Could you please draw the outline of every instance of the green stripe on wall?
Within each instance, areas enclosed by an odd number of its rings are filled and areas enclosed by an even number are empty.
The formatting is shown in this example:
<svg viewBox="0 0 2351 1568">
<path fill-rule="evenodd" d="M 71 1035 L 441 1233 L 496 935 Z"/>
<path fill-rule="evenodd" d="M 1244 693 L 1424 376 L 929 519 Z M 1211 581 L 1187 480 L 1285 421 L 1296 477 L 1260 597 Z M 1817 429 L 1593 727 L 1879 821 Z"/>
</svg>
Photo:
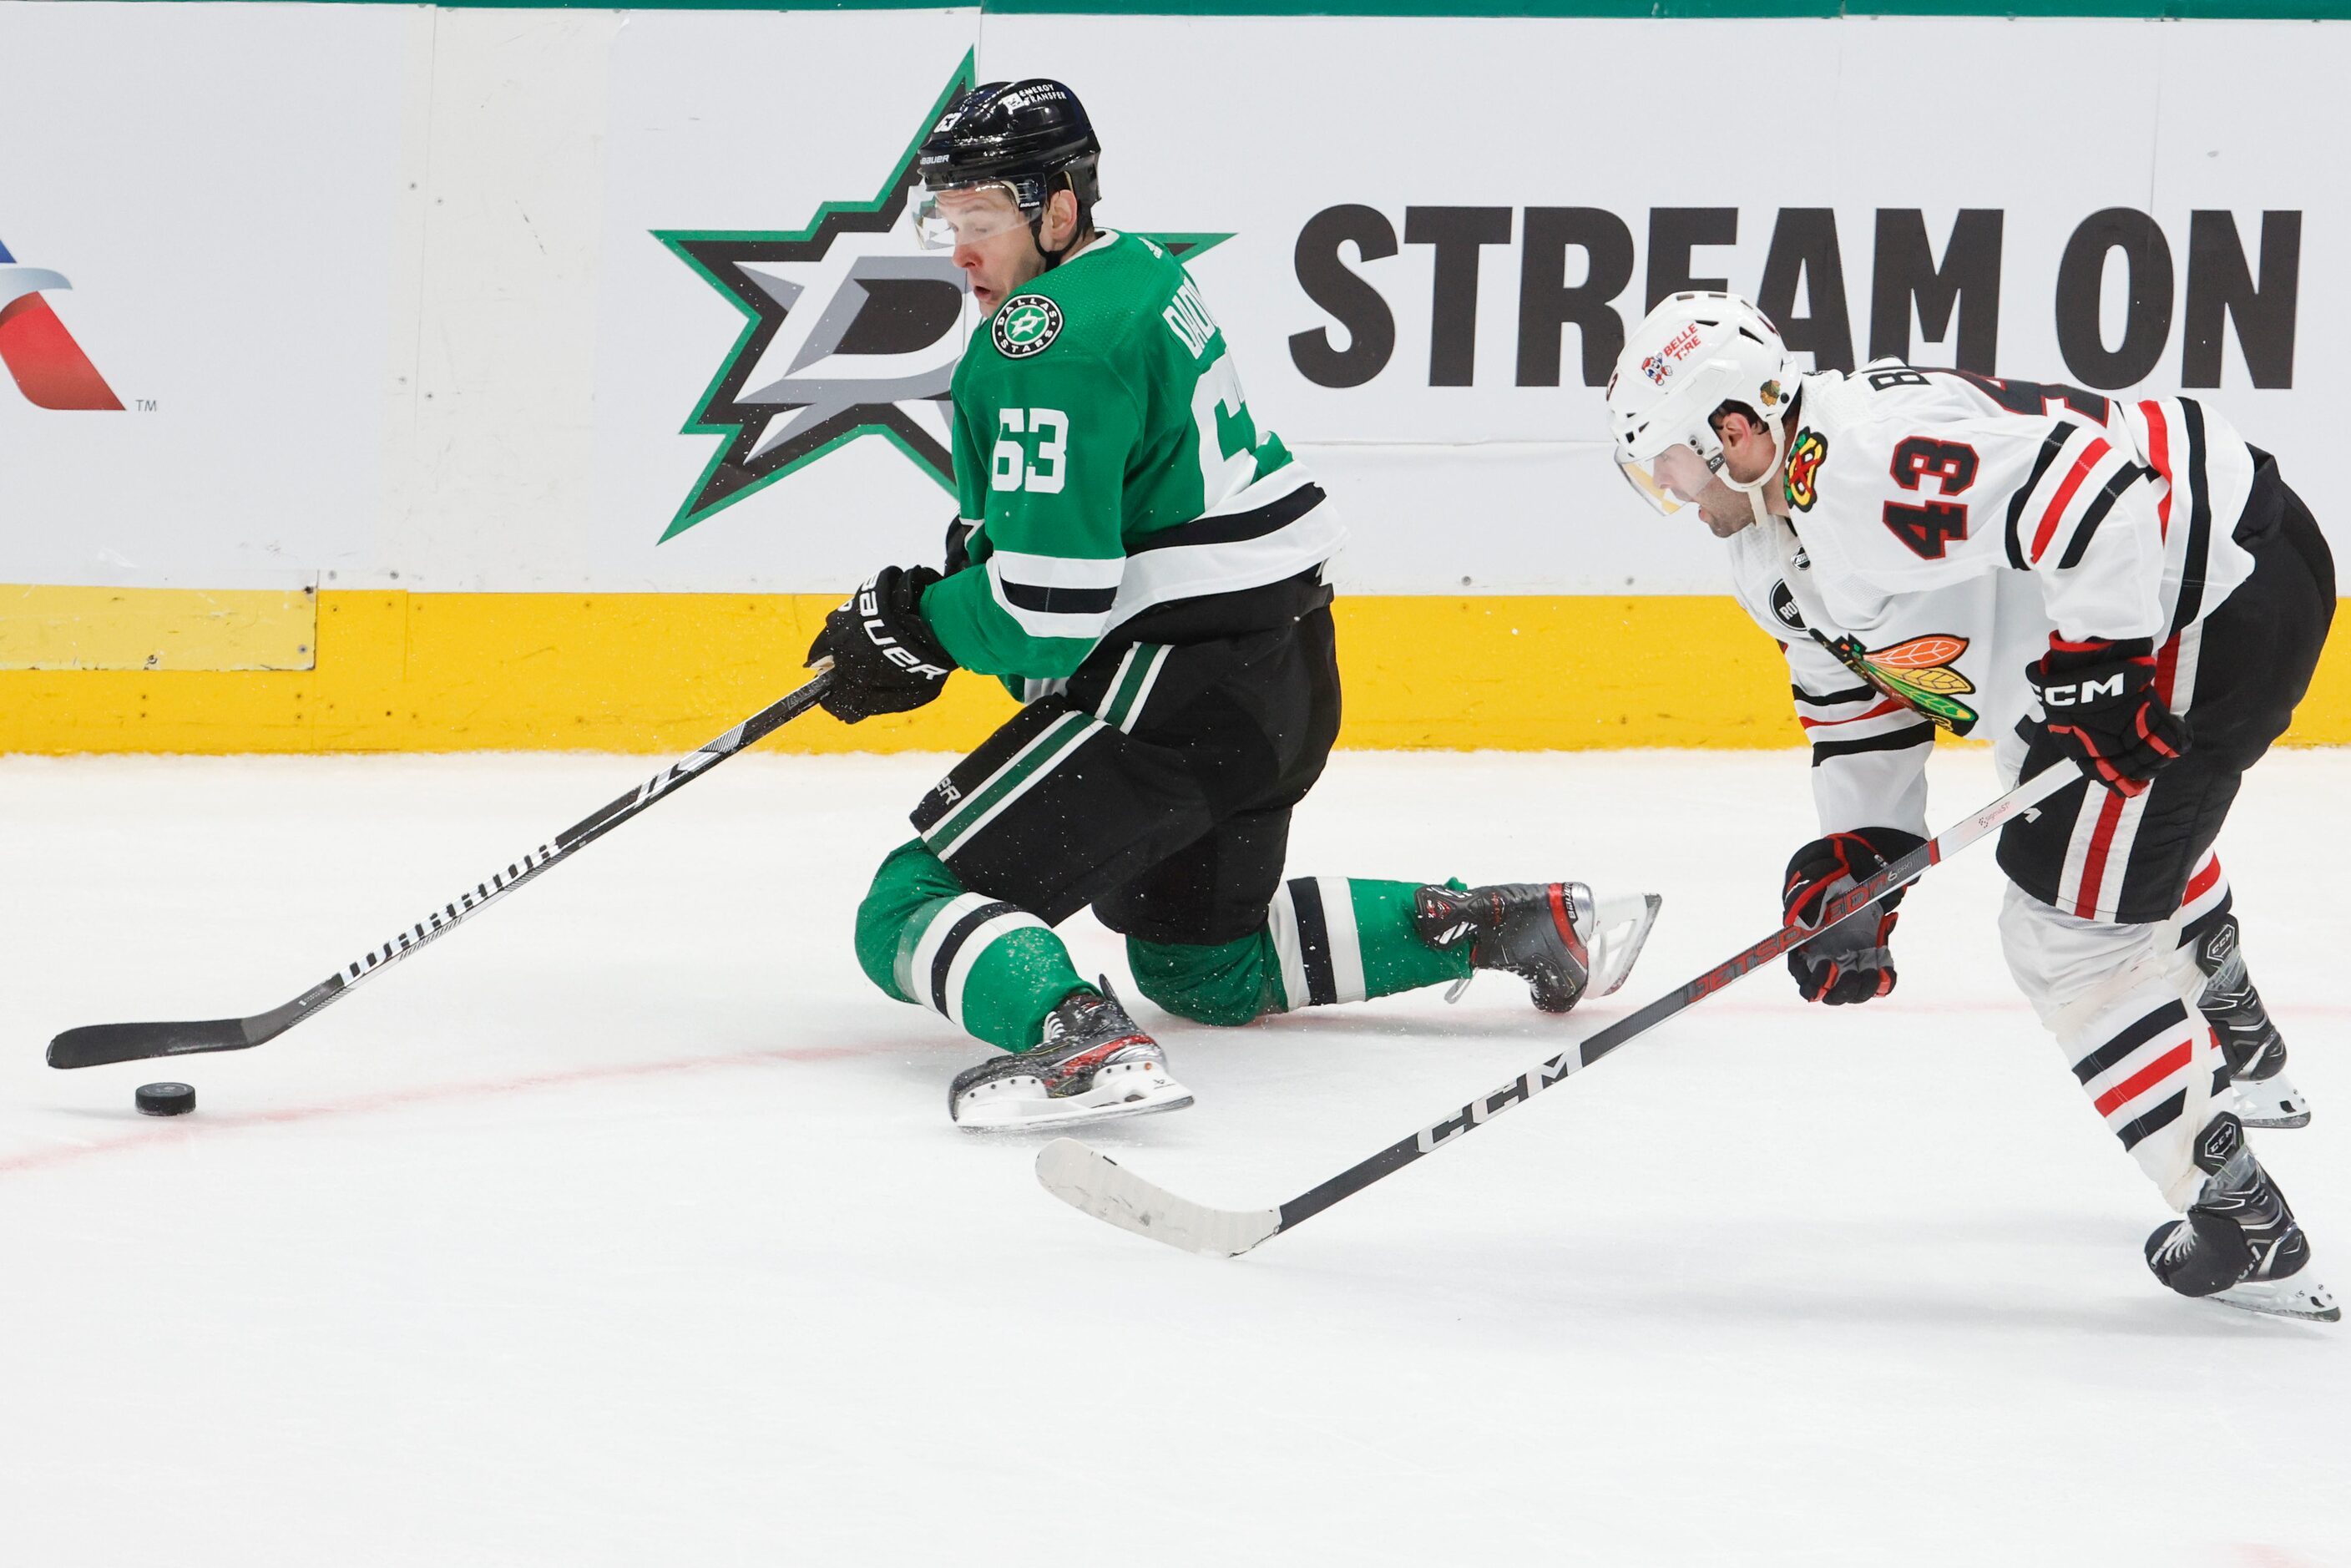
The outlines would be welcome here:
<svg viewBox="0 0 2351 1568">
<path fill-rule="evenodd" d="M 1142 15 L 1177 17 L 1228 16 L 1394 17 L 1690 18 L 1813 18 L 1894 16 L 1983 16 L 2011 18 L 2097 18 L 2351 21 L 2351 0 L 2019 0 L 2002 5 L 1980 0 L 1876 0 L 1847 5 L 1830 0 L 986 0 L 960 7 L 946 0 L 816 0 L 780 5 L 774 0 L 635 0 L 624 6 L 580 5 L 569 0 L 438 0 L 443 8 L 694 10 L 724 11 L 968 9 L 998 14 Z M 327 0 L 334 4 L 412 4 L 415 0 Z M 168 0 L 172 3 L 204 4 L 212 0 Z"/>
</svg>

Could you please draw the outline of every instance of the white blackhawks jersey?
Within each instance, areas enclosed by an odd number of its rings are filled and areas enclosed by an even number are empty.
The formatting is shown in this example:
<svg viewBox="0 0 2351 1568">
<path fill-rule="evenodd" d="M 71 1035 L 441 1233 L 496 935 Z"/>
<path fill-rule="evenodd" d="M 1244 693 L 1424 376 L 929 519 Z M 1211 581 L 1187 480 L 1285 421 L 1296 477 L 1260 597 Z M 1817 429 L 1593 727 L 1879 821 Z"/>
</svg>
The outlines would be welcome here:
<svg viewBox="0 0 2351 1568">
<path fill-rule="evenodd" d="M 1813 745 L 1816 802 L 1824 833 L 1876 825 L 1926 831 L 1924 768 L 1937 730 L 1995 740 L 2035 710 L 2024 671 L 2057 634 L 2068 640 L 2152 638 L 2167 671 L 2179 633 L 2205 619 L 2252 571 L 2252 559 L 2231 537 L 2254 480 L 2253 454 L 2220 416 L 2185 398 L 2128 402 L 2074 388 L 1884 363 L 1804 377 L 1782 476 L 1792 516 L 1742 530 L 1729 541 L 1735 593 L 1788 654 L 1799 717 Z"/>
</svg>

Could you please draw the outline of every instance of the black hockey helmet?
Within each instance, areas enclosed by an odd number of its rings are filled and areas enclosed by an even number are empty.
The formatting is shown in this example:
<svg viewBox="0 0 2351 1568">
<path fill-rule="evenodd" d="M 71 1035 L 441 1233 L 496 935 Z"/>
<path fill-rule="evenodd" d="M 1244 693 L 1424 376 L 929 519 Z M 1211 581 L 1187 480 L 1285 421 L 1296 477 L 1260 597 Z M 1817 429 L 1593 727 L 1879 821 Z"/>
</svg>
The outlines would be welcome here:
<svg viewBox="0 0 2351 1568">
<path fill-rule="evenodd" d="M 1052 190 L 1065 186 L 1078 198 L 1081 231 L 1091 226 L 1091 211 L 1098 197 L 1099 143 L 1083 106 L 1068 86 L 1048 78 L 1025 78 L 1018 81 L 984 83 L 952 104 L 917 150 L 923 202 L 919 214 L 926 243 L 938 244 L 943 237 L 930 231 L 935 199 L 943 192 L 994 184 L 1005 187 L 1035 229 Z"/>
</svg>

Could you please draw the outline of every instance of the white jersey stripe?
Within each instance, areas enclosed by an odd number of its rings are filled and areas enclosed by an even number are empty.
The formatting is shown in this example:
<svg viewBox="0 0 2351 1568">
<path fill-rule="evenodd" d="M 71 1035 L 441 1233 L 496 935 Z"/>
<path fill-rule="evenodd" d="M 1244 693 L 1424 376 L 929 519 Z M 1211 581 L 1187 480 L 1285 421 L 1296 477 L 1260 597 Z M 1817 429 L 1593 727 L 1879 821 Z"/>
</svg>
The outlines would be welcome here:
<svg viewBox="0 0 2351 1568">
<path fill-rule="evenodd" d="M 1317 877 L 1332 967 L 1336 1002 L 1361 1001 L 1367 996 L 1362 952 L 1349 881 L 1341 877 Z"/>
<path fill-rule="evenodd" d="M 902 944 L 893 973 L 900 989 L 924 1006 L 932 1005 L 931 977 L 941 945 L 956 924 L 965 916 L 994 901 L 979 894 L 967 893 L 935 904 L 931 915 L 913 944 Z"/>
<path fill-rule="evenodd" d="M 1029 929 L 1049 930 L 1040 918 L 1024 911 L 1010 911 L 984 922 L 969 933 L 951 957 L 945 988 L 946 1004 L 946 1016 L 959 1026 L 966 1026 L 964 997 L 970 975 L 980 956 L 996 942 L 1016 930 Z"/>
<path fill-rule="evenodd" d="M 1268 924 L 1275 946 L 1280 969 L 1285 1010 L 1300 1010 L 1309 1005 L 1309 987 L 1305 972 L 1302 946 L 1289 883 L 1285 881 L 1278 889 L 1268 909 Z"/>
</svg>

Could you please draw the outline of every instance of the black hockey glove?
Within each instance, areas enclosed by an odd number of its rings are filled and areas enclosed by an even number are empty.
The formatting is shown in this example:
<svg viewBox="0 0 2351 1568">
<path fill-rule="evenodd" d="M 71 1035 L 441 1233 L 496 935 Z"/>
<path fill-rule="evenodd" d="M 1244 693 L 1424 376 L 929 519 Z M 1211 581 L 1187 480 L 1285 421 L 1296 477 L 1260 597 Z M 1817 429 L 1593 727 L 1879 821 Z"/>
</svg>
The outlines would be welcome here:
<svg viewBox="0 0 2351 1568">
<path fill-rule="evenodd" d="M 957 517 L 950 520 L 946 535 L 944 556 L 944 574 L 951 577 L 971 565 L 968 547 L 970 539 L 977 530 L 977 525 Z"/>
<path fill-rule="evenodd" d="M 820 705 L 841 722 L 853 724 L 876 715 L 909 711 L 937 697 L 956 663 L 924 622 L 919 611 L 921 592 L 942 575 L 927 567 L 883 569 L 841 606 L 831 613 L 808 652 L 808 664 L 831 657 L 835 681 Z"/>
<path fill-rule="evenodd" d="M 1897 979 L 1889 945 L 1903 893 L 1898 891 L 1856 912 L 1788 954 L 1789 967 L 1804 999 L 1834 1005 L 1857 1004 L 1891 993 Z M 1925 840 L 1902 830 L 1875 827 L 1831 835 L 1805 845 L 1791 859 L 1783 886 L 1783 920 L 1789 926 L 1808 927 L 1816 923 L 1829 904 L 1893 861 L 1918 847 Z"/>
<path fill-rule="evenodd" d="M 2157 669 L 2150 638 L 2070 643 L 2052 635 L 2050 652 L 2027 668 L 2028 678 L 2043 706 L 2046 733 L 2089 776 L 2126 797 L 2142 793 L 2158 771 L 2188 751 L 2192 738 L 2187 721 L 2171 712 L 2154 688 Z"/>
</svg>

